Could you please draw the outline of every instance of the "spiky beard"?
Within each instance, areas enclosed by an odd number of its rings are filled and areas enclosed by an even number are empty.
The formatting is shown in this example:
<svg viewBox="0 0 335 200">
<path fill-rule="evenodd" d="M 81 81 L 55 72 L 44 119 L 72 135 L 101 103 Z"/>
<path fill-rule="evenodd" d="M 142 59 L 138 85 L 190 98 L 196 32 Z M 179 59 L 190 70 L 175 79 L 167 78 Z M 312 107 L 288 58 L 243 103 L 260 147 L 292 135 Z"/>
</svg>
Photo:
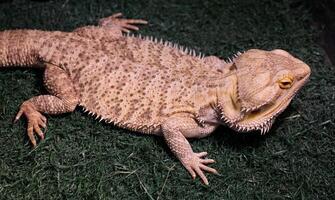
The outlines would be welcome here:
<svg viewBox="0 0 335 200">
<path fill-rule="evenodd" d="M 273 124 L 276 116 L 273 116 L 270 118 L 259 121 L 252 122 L 244 124 L 239 124 L 238 122 L 243 119 L 243 118 L 246 114 L 240 115 L 242 116 L 238 119 L 232 119 L 234 120 L 227 118 L 222 112 L 221 114 L 221 120 L 224 121 L 226 125 L 227 125 L 234 130 L 238 132 L 248 132 L 253 131 L 260 130 L 262 135 L 267 133 L 269 131 Z"/>
</svg>

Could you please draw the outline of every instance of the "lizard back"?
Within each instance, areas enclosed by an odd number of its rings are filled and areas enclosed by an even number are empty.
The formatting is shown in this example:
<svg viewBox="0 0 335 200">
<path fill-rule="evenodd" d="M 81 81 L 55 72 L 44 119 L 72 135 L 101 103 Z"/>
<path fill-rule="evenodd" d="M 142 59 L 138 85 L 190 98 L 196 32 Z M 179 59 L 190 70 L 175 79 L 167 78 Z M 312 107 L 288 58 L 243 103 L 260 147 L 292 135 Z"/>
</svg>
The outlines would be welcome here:
<svg viewBox="0 0 335 200">
<path fill-rule="evenodd" d="M 205 65 L 204 60 L 180 48 L 174 47 L 169 43 L 158 42 L 137 37 L 121 37 L 114 40 L 90 40 L 83 51 L 79 53 L 77 59 L 85 60 L 86 64 L 73 66 L 70 68 L 70 73 L 80 95 L 80 104 L 86 110 L 98 119 L 113 123 L 121 127 L 149 133 L 153 132 L 157 132 L 160 124 L 169 116 L 176 113 L 181 113 L 195 115 L 201 106 L 205 106 L 215 101 L 215 89 L 208 90 L 205 83 L 213 73 Z"/>
</svg>

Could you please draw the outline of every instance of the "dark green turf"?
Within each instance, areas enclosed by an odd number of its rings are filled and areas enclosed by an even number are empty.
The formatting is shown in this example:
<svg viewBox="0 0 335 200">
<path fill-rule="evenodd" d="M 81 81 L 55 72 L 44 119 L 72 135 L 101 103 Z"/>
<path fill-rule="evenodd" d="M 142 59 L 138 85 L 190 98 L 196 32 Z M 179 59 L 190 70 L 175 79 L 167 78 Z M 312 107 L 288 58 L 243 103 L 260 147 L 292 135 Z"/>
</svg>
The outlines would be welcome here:
<svg viewBox="0 0 335 200">
<path fill-rule="evenodd" d="M 79 26 L 95 23 L 98 19 L 120 11 L 130 18 L 143 18 L 150 21 L 149 25 L 142 28 L 141 33 L 166 39 L 221 57 L 227 57 L 239 50 L 254 48 L 268 49 L 283 48 L 302 59 L 312 67 L 311 79 L 288 108 L 278 119 L 268 135 L 264 137 L 256 133 L 238 134 L 227 128 L 220 128 L 211 136 L 205 139 L 191 141 L 194 151 L 209 151 L 209 157 L 218 161 L 213 166 L 220 172 L 220 176 L 208 175 L 210 186 L 203 186 L 198 179 L 193 181 L 181 165 L 169 151 L 162 138 L 145 136 L 97 122 L 80 111 L 60 116 L 49 116 L 46 140 L 40 143 L 36 149 L 32 150 L 25 135 L 25 120 L 21 120 L 17 125 L 12 125 L 12 120 L 21 102 L 35 95 L 45 92 L 42 85 L 42 72 L 29 69 L 20 70 L 0 69 L 0 199 L 335 199 L 335 138 L 334 134 L 335 122 L 335 81 L 334 68 L 324 64 L 323 53 L 316 43 L 317 32 L 311 25 L 311 15 L 303 0 L 290 1 L 286 0 L 273 1 L 269 0 L 208 0 L 168 1 L 164 0 L 108 1 L 75 0 L 33 1 L 14 0 L 0 3 L 0 29 L 23 28 L 32 28 L 69 31 Z"/>
</svg>

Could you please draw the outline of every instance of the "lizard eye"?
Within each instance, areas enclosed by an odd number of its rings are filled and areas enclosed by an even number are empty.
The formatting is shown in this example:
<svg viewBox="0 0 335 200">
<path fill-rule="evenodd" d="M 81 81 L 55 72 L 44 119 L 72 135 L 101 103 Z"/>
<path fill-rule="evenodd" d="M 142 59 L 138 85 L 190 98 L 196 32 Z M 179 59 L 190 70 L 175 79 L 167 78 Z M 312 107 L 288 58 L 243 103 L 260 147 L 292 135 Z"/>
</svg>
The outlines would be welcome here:
<svg viewBox="0 0 335 200">
<path fill-rule="evenodd" d="M 292 86 L 293 80 L 293 78 L 289 77 L 285 77 L 283 78 L 278 81 L 279 85 L 280 88 L 283 89 L 288 89 Z"/>
</svg>

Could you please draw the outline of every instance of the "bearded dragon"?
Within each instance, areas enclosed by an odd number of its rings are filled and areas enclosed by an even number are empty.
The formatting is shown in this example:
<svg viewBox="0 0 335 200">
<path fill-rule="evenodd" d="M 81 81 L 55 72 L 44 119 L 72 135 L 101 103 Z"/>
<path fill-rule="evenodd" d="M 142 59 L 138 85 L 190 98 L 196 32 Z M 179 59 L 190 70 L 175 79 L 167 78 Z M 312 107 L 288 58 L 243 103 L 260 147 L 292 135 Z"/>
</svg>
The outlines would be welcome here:
<svg viewBox="0 0 335 200">
<path fill-rule="evenodd" d="M 8 30 L 0 32 L 0 67 L 27 67 L 34 66 L 44 69 L 44 84 L 50 94 L 33 97 L 22 104 L 14 121 L 18 121 L 24 113 L 28 123 L 27 134 L 32 145 L 36 146 L 35 132 L 41 139 L 45 138 L 42 129 L 46 127 L 47 119 L 41 114 L 60 114 L 74 111 L 78 105 L 97 119 L 117 126 L 142 133 L 163 136 L 168 146 L 193 178 L 198 175 L 206 185 L 208 181 L 204 172 L 217 173 L 216 169 L 206 166 L 216 161 L 206 158 L 207 152 L 194 153 L 187 138 L 202 138 L 209 135 L 220 125 L 226 125 L 239 132 L 260 130 L 262 134 L 268 132 L 276 117 L 287 107 L 294 96 L 309 78 L 311 71 L 307 64 L 283 50 L 278 49 L 270 51 L 254 49 L 239 53 L 227 62 L 215 56 L 204 56 L 181 46 L 148 37 L 125 35 L 132 30 L 138 30 L 138 24 L 148 24 L 146 20 L 121 18 L 121 12 L 100 20 L 97 26 L 83 26 L 71 32 L 31 30 Z"/>
</svg>

